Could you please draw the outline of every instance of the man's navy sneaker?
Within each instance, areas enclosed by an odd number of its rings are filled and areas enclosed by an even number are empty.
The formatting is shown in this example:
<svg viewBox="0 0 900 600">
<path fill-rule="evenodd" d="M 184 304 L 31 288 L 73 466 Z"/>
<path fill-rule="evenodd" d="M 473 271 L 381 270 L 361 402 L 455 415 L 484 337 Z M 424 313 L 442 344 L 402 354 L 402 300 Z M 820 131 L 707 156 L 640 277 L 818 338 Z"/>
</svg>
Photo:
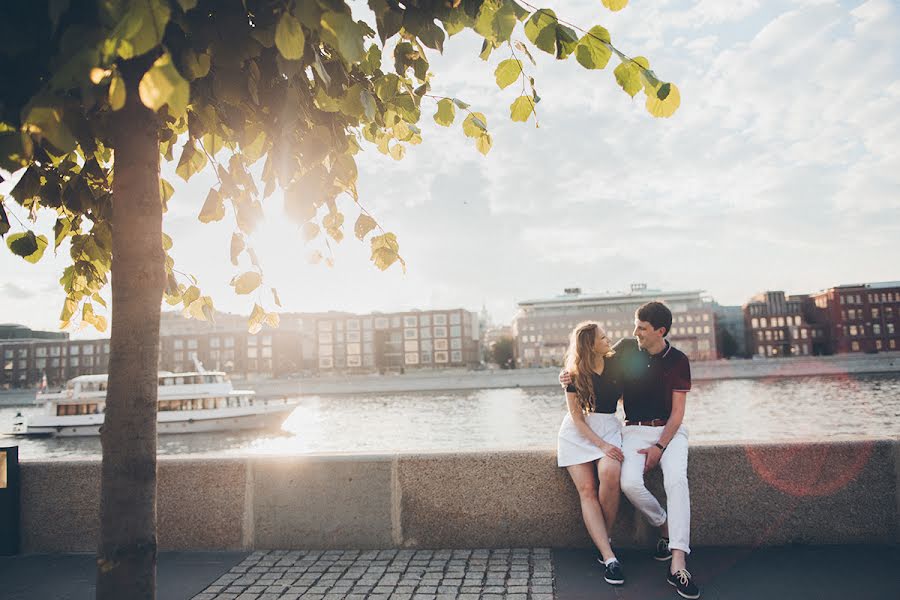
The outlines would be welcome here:
<svg viewBox="0 0 900 600">
<path fill-rule="evenodd" d="M 667 577 L 668 583 L 674 586 L 681 597 L 693 600 L 700 597 L 700 591 L 694 582 L 690 573 L 685 569 L 679 569 L 675 574 L 670 573 Z"/>
<path fill-rule="evenodd" d="M 671 552 L 669 548 L 669 539 L 665 537 L 661 537 L 658 541 L 656 546 L 656 550 L 653 556 L 654 559 L 658 561 L 666 561 L 670 560 L 672 556 Z"/>
</svg>

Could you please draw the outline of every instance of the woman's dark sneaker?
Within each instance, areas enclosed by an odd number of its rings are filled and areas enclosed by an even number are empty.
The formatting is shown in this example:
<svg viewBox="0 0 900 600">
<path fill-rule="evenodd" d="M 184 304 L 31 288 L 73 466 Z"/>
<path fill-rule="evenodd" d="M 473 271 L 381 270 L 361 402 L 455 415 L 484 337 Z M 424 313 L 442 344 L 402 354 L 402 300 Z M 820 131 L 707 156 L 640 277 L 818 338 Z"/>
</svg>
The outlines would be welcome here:
<svg viewBox="0 0 900 600">
<path fill-rule="evenodd" d="M 671 552 L 669 548 L 669 538 L 661 537 L 658 541 L 656 546 L 656 550 L 653 556 L 654 559 L 658 561 L 666 561 L 670 560 L 672 556 Z"/>
<path fill-rule="evenodd" d="M 693 581 L 691 574 L 685 569 L 679 569 L 675 574 L 670 573 L 667 578 L 668 583 L 674 586 L 681 597 L 693 600 L 700 597 L 700 591 Z"/>
<path fill-rule="evenodd" d="M 618 560 L 614 560 L 605 566 L 604 580 L 611 585 L 622 585 L 625 581 L 623 570 Z"/>
</svg>

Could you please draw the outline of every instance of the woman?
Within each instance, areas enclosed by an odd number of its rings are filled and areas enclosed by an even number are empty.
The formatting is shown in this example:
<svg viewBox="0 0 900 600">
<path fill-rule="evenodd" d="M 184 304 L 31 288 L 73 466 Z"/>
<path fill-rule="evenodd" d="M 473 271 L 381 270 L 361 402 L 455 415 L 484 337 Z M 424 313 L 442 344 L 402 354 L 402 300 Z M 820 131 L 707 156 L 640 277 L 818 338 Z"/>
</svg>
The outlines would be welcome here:
<svg viewBox="0 0 900 600">
<path fill-rule="evenodd" d="M 622 427 L 615 413 L 621 393 L 620 381 L 614 372 L 611 346 L 605 333 L 596 322 L 585 322 L 578 325 L 570 335 L 570 341 L 565 360 L 565 368 L 572 376 L 572 383 L 566 389 L 567 413 L 560 428 L 558 438 L 558 465 L 567 469 L 578 491 L 583 519 L 589 534 L 598 550 L 597 560 L 605 566 L 604 578 L 609 584 L 618 585 L 624 583 L 623 571 L 611 547 L 608 532 L 612 527 L 618 508 L 620 493 L 619 479 L 622 459 Z"/>
</svg>

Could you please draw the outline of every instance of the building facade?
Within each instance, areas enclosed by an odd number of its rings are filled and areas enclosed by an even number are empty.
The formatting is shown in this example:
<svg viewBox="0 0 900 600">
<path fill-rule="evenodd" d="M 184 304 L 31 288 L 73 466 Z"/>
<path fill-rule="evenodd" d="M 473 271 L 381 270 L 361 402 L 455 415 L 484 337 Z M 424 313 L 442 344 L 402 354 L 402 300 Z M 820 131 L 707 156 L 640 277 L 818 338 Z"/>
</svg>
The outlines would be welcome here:
<svg viewBox="0 0 900 600">
<path fill-rule="evenodd" d="M 823 321 L 829 335 L 831 351 L 835 353 L 872 353 L 886 351 L 897 351 L 900 347 L 900 281 L 842 285 L 827 289 L 812 295 L 812 300 L 815 305 L 824 315 Z"/>
<path fill-rule="evenodd" d="M 256 334 L 249 334 L 246 316 L 217 313 L 214 322 L 187 319 L 179 312 L 161 313 L 159 364 L 160 371 L 182 372 L 195 370 L 198 360 L 206 370 L 224 371 L 234 377 L 250 379 L 339 373 L 404 372 L 408 370 L 474 367 L 482 363 L 481 331 L 478 314 L 462 309 L 359 314 L 340 312 L 308 313 L 281 313 L 279 328 L 265 328 Z M 79 375 L 108 373 L 110 340 L 69 340 L 67 335 L 22 337 L 22 326 L 6 326 L 18 334 L 12 339 L 0 339 L 0 355 L 3 359 L 0 388 L 36 387 L 46 375 L 49 386 L 58 386 Z"/>
<path fill-rule="evenodd" d="M 668 338 L 672 344 L 687 354 L 691 360 L 709 360 L 718 358 L 716 342 L 716 320 L 713 303 L 702 295 L 702 291 L 665 291 L 648 289 L 646 284 L 633 284 L 629 292 L 593 294 L 583 294 L 580 288 L 567 288 L 562 295 L 551 298 L 518 302 L 518 311 L 512 326 L 516 344 L 516 358 L 519 367 L 558 366 L 562 364 L 570 333 L 578 323 L 588 320 L 597 321 L 605 330 L 612 342 L 633 336 L 635 311 L 644 303 L 655 300 L 665 303 L 673 313 L 673 323 Z"/>
<path fill-rule="evenodd" d="M 462 309 L 414 311 L 343 316 L 336 318 L 321 318 L 316 321 L 318 369 L 320 373 L 336 371 L 359 372 L 404 372 L 409 369 L 429 369 L 455 367 L 473 367 L 481 363 L 481 337 L 478 314 Z"/>
<path fill-rule="evenodd" d="M 827 329 L 823 323 L 821 313 L 808 295 L 796 295 L 786 296 L 783 291 L 768 291 L 755 295 L 743 308 L 746 331 L 746 343 L 752 355 L 767 357 L 804 356 L 830 354 Z"/>
<path fill-rule="evenodd" d="M 0 353 L 3 359 L 0 375 L 0 388 L 4 389 L 33 387 L 40 385 L 45 375 L 49 386 L 59 386 L 75 376 L 107 372 L 109 359 L 109 339 L 83 340 L 68 340 L 67 336 L 62 338 L 42 337 L 27 339 L 23 338 L 0 340 Z"/>
</svg>

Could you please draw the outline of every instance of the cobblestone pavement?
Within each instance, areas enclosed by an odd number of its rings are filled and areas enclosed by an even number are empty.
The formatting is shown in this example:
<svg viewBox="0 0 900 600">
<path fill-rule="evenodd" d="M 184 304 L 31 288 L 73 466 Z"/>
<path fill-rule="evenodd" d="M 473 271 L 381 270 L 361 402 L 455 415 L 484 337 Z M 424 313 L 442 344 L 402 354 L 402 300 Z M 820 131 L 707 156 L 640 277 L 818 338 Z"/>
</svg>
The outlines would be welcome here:
<svg viewBox="0 0 900 600">
<path fill-rule="evenodd" d="M 553 573 L 550 549 L 529 549 L 328 551 L 255 551 L 192 600 L 495 600 L 553 600 Z"/>
</svg>

